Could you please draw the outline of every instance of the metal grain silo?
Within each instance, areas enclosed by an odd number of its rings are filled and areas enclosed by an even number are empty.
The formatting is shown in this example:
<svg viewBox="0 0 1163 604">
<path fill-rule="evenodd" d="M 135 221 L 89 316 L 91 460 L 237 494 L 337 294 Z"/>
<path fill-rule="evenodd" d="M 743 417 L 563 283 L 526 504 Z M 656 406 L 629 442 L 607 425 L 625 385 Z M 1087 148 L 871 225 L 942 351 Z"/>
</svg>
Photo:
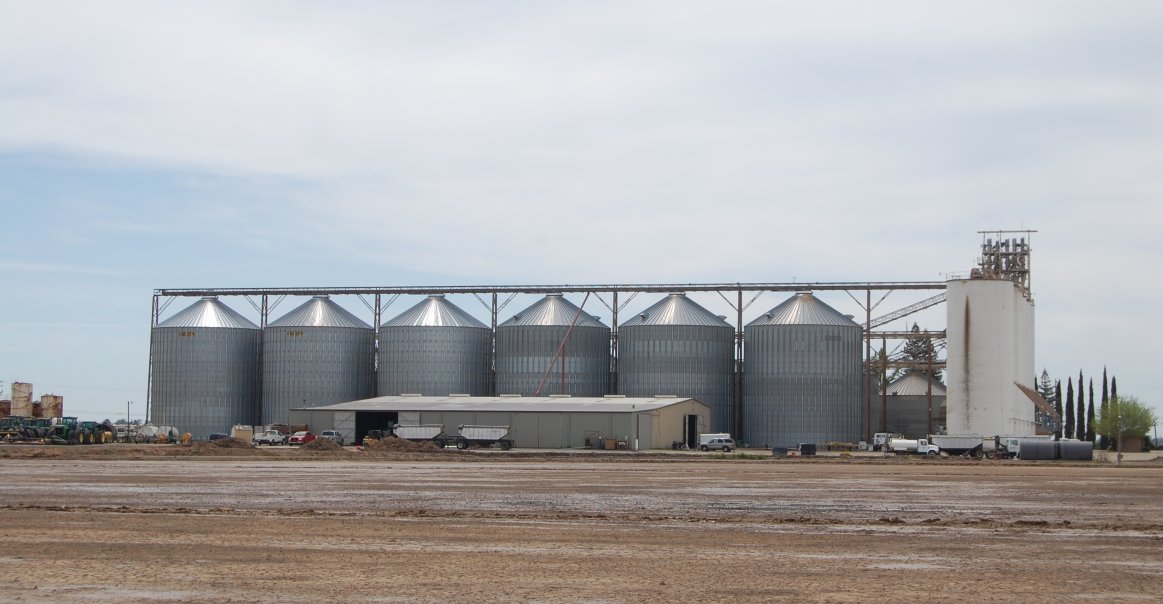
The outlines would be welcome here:
<svg viewBox="0 0 1163 604">
<path fill-rule="evenodd" d="M 366 323 L 325 296 L 316 296 L 268 325 L 263 332 L 262 423 L 288 423 L 290 408 L 319 406 L 373 397 L 374 330 Z"/>
<path fill-rule="evenodd" d="M 692 301 L 681 293 L 673 293 L 623 323 L 619 328 L 618 345 L 618 369 L 619 393 L 628 396 L 653 396 L 657 394 L 669 394 L 697 399 L 711 407 L 711 425 L 702 427 L 706 432 L 729 432 L 734 368 L 734 328 L 721 318 Z"/>
<path fill-rule="evenodd" d="M 459 393 L 481 396 L 489 394 L 491 331 L 488 327 L 445 299 L 443 295 L 432 295 L 396 317 L 382 324 L 380 334 L 377 394 L 381 396 L 409 393 L 437 396 Z"/>
<path fill-rule="evenodd" d="M 155 326 L 151 335 L 151 400 L 150 419 L 156 425 L 173 426 L 198 438 L 206 438 L 211 432 L 229 432 L 234 424 L 252 424 L 259 406 L 259 359 L 261 332 L 257 326 L 213 297 L 206 297 Z"/>
<path fill-rule="evenodd" d="M 887 386 L 883 398 L 875 393 L 872 402 L 875 410 L 885 403 L 885 409 L 878 409 L 883 416 L 875 412 L 872 420 L 873 426 L 880 426 L 883 418 L 886 423 L 886 431 L 914 438 L 923 438 L 929 434 L 941 432 L 945 426 L 946 413 L 945 409 L 946 387 L 940 381 L 930 378 L 923 371 L 909 370 Z"/>
<path fill-rule="evenodd" d="M 745 326 L 745 358 L 744 389 L 742 402 L 743 440 L 752 445 L 792 446 L 799 443 L 858 442 L 861 434 L 861 327 L 849 318 L 816 299 L 811 293 L 798 293 Z"/>
<path fill-rule="evenodd" d="M 534 396 L 543 382 L 540 395 L 569 394 L 575 396 L 603 396 L 608 393 L 610 329 L 598 320 L 582 311 L 559 294 L 551 294 L 498 326 L 496 332 L 496 393 Z"/>
</svg>

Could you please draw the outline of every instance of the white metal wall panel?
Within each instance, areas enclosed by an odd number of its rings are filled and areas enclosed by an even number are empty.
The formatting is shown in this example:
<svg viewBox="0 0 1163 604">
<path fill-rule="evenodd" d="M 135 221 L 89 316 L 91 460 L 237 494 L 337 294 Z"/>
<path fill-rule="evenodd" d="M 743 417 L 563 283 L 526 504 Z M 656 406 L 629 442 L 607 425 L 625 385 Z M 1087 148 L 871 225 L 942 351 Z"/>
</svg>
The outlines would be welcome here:
<svg viewBox="0 0 1163 604">
<path fill-rule="evenodd" d="M 356 413 L 352 411 L 341 411 L 335 413 L 333 429 L 339 432 L 343 437 L 345 443 L 353 443 L 355 438 L 356 428 Z"/>
</svg>

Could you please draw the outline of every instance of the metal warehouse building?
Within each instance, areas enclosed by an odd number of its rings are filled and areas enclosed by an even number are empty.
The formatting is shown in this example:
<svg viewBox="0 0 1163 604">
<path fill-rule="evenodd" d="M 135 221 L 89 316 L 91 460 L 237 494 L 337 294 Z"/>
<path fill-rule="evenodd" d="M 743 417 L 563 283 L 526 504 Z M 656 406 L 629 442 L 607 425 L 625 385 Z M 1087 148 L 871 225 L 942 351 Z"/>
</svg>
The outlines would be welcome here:
<svg viewBox="0 0 1163 604">
<path fill-rule="evenodd" d="M 710 429 L 710 406 L 694 399 L 677 397 L 479 397 L 457 396 L 386 396 L 320 407 L 292 409 L 290 415 L 292 424 L 307 424 L 314 433 L 330 429 L 342 432 L 345 442 L 360 442 L 370 429 L 386 429 L 393 425 L 444 424 L 446 433 L 455 434 L 460 425 L 510 425 L 509 436 L 517 447 L 550 449 L 581 448 L 598 439 L 613 439 L 625 443 L 628 449 L 669 449 L 676 440 L 695 446 L 699 433 Z"/>
</svg>

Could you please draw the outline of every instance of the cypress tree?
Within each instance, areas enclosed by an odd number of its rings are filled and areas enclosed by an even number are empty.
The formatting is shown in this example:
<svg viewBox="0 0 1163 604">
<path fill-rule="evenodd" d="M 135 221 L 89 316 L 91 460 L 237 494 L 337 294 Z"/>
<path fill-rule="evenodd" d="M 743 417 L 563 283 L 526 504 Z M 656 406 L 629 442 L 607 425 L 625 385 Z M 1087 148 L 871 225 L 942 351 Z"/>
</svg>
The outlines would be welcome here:
<svg viewBox="0 0 1163 604">
<path fill-rule="evenodd" d="M 1089 403 L 1087 409 L 1087 429 L 1085 435 L 1085 440 L 1093 443 L 1096 437 L 1094 428 L 1095 418 L 1095 402 L 1093 378 L 1088 383 L 1088 399 Z"/>
<path fill-rule="evenodd" d="M 1105 417 L 1108 413 L 1108 405 L 1109 401 L 1107 368 L 1104 365 L 1102 381 L 1102 394 L 1100 415 Z M 1106 449 L 1109 445 L 1109 435 L 1104 434 L 1100 436 L 1100 440 L 1099 449 Z"/>
<path fill-rule="evenodd" d="M 1055 410 L 1058 415 L 1058 424 L 1053 432 L 1060 438 L 1064 427 L 1064 413 L 1062 401 L 1062 392 L 1060 380 L 1055 382 L 1054 406 Z"/>
<path fill-rule="evenodd" d="M 1084 383 L 1082 371 L 1080 369 L 1078 385 L 1078 391 L 1076 415 L 1076 428 L 1074 438 L 1078 440 L 1084 440 L 1087 431 L 1085 405 L 1085 398 L 1083 388 Z"/>
<path fill-rule="evenodd" d="M 1117 384 L 1116 376 L 1112 376 L 1111 381 L 1111 392 L 1109 410 L 1113 417 L 1117 417 L 1119 413 L 1118 407 Z M 1117 426 L 1115 426 L 1111 432 L 1110 435 L 1111 442 L 1109 444 L 1111 448 L 1117 447 L 1119 434 Z"/>
<path fill-rule="evenodd" d="M 1068 378 L 1067 392 L 1064 407 L 1066 415 L 1065 414 L 1064 428 L 1062 432 L 1062 438 L 1072 438 L 1075 430 L 1075 415 L 1074 392 L 1072 381 Z"/>
</svg>

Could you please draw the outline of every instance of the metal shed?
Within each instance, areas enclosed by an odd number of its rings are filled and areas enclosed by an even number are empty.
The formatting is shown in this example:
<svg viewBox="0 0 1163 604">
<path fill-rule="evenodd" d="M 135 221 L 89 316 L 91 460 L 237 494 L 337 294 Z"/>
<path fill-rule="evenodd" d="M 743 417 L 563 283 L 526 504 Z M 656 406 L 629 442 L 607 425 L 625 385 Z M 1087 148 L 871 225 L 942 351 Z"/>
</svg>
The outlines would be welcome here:
<svg viewBox="0 0 1163 604">
<path fill-rule="evenodd" d="M 883 399 L 878 398 L 877 403 L 887 405 L 882 411 L 886 416 L 888 431 L 914 438 L 923 437 L 928 434 L 943 431 L 946 423 L 946 388 L 944 384 L 920 371 L 910 370 L 887 386 Z"/>
<path fill-rule="evenodd" d="M 455 433 L 459 425 L 508 425 L 516 447 L 552 449 L 582 448 L 595 439 L 612 439 L 624 443 L 627 449 L 669 449 L 677 441 L 695 445 L 699 433 L 710 431 L 710 407 L 692 398 L 638 397 L 508 397 L 386 396 L 322 407 L 291 409 L 291 423 L 308 425 L 313 432 L 332 429 L 342 432 L 347 440 L 358 443 L 371 429 L 385 429 L 391 425 L 444 424 L 446 432 Z"/>
</svg>

